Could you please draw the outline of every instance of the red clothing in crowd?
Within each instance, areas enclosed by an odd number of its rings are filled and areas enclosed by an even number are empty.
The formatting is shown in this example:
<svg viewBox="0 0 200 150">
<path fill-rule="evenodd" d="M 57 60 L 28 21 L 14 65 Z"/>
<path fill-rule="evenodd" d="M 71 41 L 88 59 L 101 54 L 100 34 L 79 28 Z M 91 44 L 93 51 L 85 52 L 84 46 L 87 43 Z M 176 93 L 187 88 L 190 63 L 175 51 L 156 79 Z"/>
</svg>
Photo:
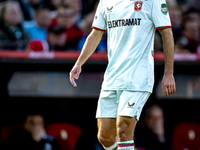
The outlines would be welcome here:
<svg viewBox="0 0 200 150">
<path fill-rule="evenodd" d="M 67 29 L 66 30 L 67 37 L 66 42 L 66 43 L 71 42 L 78 41 L 81 37 L 82 39 L 83 33 L 84 32 L 80 29 L 79 28 L 75 23 L 71 28 Z M 53 19 L 51 24 L 50 27 L 57 25 L 58 25 L 56 17 L 55 19 Z"/>
</svg>

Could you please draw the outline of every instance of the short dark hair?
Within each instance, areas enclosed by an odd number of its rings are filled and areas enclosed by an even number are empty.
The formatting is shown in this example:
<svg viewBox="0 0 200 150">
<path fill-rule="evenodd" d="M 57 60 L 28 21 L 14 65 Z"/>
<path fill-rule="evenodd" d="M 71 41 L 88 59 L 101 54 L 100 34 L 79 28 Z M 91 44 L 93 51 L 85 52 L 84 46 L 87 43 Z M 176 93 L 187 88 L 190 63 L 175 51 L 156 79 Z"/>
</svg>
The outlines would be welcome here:
<svg viewBox="0 0 200 150">
<path fill-rule="evenodd" d="M 184 14 L 184 16 L 185 16 L 191 13 L 198 13 L 199 15 L 200 11 L 200 10 L 196 8 L 192 7 L 191 8 L 187 10 Z"/>
<path fill-rule="evenodd" d="M 41 7 L 37 8 L 36 13 L 36 15 L 40 13 L 42 11 L 47 10 L 51 11 L 50 10 L 48 7 L 44 6 L 39 6 Z"/>
</svg>

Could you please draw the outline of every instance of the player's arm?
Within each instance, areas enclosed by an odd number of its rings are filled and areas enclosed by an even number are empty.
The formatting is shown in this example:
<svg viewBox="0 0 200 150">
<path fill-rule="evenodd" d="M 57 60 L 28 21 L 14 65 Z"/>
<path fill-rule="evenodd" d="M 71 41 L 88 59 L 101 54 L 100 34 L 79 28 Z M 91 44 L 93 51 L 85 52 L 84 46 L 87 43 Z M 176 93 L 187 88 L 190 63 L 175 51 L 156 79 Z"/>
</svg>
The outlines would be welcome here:
<svg viewBox="0 0 200 150">
<path fill-rule="evenodd" d="M 174 78 L 173 76 L 174 58 L 174 43 L 173 36 L 171 28 L 163 28 L 165 29 L 160 29 L 159 31 L 162 37 L 163 45 L 164 54 L 165 58 L 165 63 L 164 76 L 162 82 L 162 91 L 167 95 L 165 96 L 170 96 L 172 94 L 176 91 Z"/>
<path fill-rule="evenodd" d="M 70 81 L 75 88 L 77 86 L 74 80 L 74 79 L 78 79 L 79 77 L 80 72 L 81 74 L 81 67 L 94 52 L 100 42 L 104 32 L 99 30 L 93 29 L 87 38 L 85 42 L 81 52 L 77 60 L 70 73 Z"/>
</svg>

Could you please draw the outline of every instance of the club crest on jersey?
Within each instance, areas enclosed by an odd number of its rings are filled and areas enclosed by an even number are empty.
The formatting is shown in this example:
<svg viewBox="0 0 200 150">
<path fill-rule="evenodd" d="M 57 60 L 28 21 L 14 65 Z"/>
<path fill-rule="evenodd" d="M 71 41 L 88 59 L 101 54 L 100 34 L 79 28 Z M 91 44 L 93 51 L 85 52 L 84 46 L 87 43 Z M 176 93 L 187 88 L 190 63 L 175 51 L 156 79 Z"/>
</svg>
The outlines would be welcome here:
<svg viewBox="0 0 200 150">
<path fill-rule="evenodd" d="M 161 12 L 165 15 L 167 15 L 168 12 L 167 5 L 163 3 L 162 5 L 161 3 Z"/>
<path fill-rule="evenodd" d="M 134 10 L 137 11 L 137 12 L 142 10 L 143 1 L 136 1 L 134 2 L 135 4 Z"/>
</svg>

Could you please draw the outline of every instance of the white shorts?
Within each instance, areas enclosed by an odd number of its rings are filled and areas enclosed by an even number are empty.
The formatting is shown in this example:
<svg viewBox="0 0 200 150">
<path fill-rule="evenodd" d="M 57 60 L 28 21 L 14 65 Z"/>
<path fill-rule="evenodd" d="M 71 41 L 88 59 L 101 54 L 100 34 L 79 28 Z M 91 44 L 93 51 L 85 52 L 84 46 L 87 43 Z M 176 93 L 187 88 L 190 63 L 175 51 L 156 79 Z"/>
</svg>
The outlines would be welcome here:
<svg viewBox="0 0 200 150">
<path fill-rule="evenodd" d="M 101 90 L 100 96 L 99 97 L 96 115 L 96 118 L 117 118 L 117 116 L 128 116 L 132 117 L 136 116 L 136 118 L 138 121 L 143 108 L 151 93 L 147 92 L 137 91 L 130 91 L 116 90 L 118 91 L 112 90 Z"/>
</svg>

